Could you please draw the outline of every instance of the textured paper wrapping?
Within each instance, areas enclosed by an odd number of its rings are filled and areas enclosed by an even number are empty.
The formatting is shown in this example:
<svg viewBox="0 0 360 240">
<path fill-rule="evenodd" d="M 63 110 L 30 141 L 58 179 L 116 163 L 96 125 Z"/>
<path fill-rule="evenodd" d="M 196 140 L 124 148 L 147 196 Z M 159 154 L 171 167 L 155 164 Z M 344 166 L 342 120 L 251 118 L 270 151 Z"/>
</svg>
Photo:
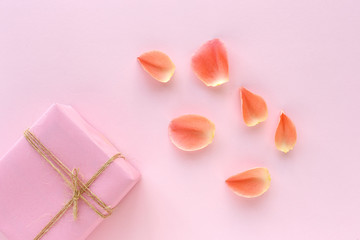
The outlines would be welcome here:
<svg viewBox="0 0 360 240">
<path fill-rule="evenodd" d="M 12 148 L 0 161 L 0 230 L 11 240 L 32 240 L 44 227 L 62 208 L 72 197 L 72 192 L 60 176 L 31 146 L 24 137 L 21 137 Z M 70 106 L 55 104 L 30 128 L 31 132 L 56 156 L 70 169 L 78 168 L 81 177 L 85 182 L 91 178 L 105 162 L 119 151 L 95 129 L 90 125 Z M 91 191 L 101 198 L 108 205 L 114 208 L 131 189 L 140 178 L 139 172 L 125 160 L 117 158 L 90 187 Z M 71 207 L 65 214 L 50 230 L 42 239 L 51 240 L 81 240 L 86 238 L 103 219 L 80 199 L 79 206 L 78 219 L 74 220 Z"/>
</svg>

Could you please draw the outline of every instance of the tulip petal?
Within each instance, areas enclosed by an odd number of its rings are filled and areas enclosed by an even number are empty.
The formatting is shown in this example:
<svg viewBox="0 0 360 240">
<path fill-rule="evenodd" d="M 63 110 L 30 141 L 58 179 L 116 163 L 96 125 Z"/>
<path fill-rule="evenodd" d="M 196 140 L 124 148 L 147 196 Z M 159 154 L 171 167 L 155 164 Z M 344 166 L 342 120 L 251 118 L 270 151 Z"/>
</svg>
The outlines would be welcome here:
<svg viewBox="0 0 360 240">
<path fill-rule="evenodd" d="M 284 112 L 282 112 L 280 116 L 279 124 L 278 125 L 275 136 L 275 144 L 278 150 L 282 151 L 282 152 L 286 153 L 292 149 L 293 149 L 297 139 L 297 135 L 295 126 L 291 120 L 286 116 Z"/>
<path fill-rule="evenodd" d="M 226 180 L 227 184 L 234 193 L 242 197 L 251 198 L 259 196 L 266 192 L 269 189 L 271 180 L 269 172 L 267 168 L 260 167 L 258 168 L 254 168 L 238 174 L 231 177 Z"/>
<path fill-rule="evenodd" d="M 243 117 L 244 121 L 247 126 L 254 126 L 261 122 L 265 121 L 267 119 L 268 113 L 267 107 L 266 103 L 263 98 L 247 90 L 246 88 L 242 87 L 240 90 L 241 95 L 242 109 Z"/>
<path fill-rule="evenodd" d="M 153 78 L 161 82 L 165 83 L 169 81 L 173 75 L 175 71 L 175 66 L 173 62 L 171 60 L 165 53 L 158 51 L 152 51 L 144 53 L 142 55 L 138 57 L 138 60 L 145 71 L 149 73 Z"/>
<path fill-rule="evenodd" d="M 192 58 L 192 68 L 194 72 L 201 81 L 208 86 L 212 86 L 212 87 L 220 85 L 229 81 L 228 64 L 227 53 L 224 44 L 218 39 L 214 39 L 207 42 L 203 45 L 199 49 Z"/>
<path fill-rule="evenodd" d="M 210 121 L 206 118 L 198 115 L 184 115 L 179 117 L 172 120 L 169 125 L 169 136 L 173 144 L 180 149 L 186 151 L 192 151 L 201 149 L 205 147 L 211 143 L 214 137 L 215 131 L 215 125 Z"/>
</svg>

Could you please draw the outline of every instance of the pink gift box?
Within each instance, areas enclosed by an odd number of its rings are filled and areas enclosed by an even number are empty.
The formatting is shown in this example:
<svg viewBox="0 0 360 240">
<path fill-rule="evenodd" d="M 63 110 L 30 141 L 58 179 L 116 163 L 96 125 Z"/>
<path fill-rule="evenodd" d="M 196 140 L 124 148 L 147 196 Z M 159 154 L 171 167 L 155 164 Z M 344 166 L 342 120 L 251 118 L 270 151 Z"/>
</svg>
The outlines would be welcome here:
<svg viewBox="0 0 360 240">
<path fill-rule="evenodd" d="M 25 240 L 34 239 L 73 196 L 73 190 L 66 184 L 64 180 L 54 169 L 31 145 L 23 135 L 12 148 L 0 161 L 0 231 L 10 240 Z M 55 104 L 29 129 L 39 140 L 48 149 L 65 165 L 70 169 L 78 169 L 80 180 L 85 183 L 112 157 L 119 152 L 106 138 L 90 125 L 70 106 Z M 122 158 L 118 158 L 97 178 L 89 188 L 97 196 L 108 206 L 114 208 L 120 201 L 134 186 L 140 178 L 139 172 L 128 162 Z M 103 219 L 90 208 L 83 200 L 79 198 L 78 205 L 78 218 L 74 219 L 72 206 L 65 213 L 49 230 L 42 239 L 57 240 L 78 240 L 85 239 Z"/>
</svg>

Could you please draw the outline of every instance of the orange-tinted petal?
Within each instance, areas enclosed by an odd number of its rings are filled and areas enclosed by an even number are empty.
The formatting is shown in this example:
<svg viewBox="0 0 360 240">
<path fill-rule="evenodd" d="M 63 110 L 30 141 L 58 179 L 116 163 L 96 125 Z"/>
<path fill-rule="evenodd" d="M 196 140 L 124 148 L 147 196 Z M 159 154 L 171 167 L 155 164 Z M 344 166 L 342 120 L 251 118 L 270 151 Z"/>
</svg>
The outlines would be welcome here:
<svg viewBox="0 0 360 240">
<path fill-rule="evenodd" d="M 184 115 L 179 117 L 172 120 L 169 125 L 169 136 L 174 145 L 180 149 L 187 151 L 192 151 L 201 149 L 205 147 L 211 143 L 214 137 L 215 131 L 215 125 L 210 121 L 206 118 L 198 115 Z"/>
<path fill-rule="evenodd" d="M 227 185 L 229 186 L 234 193 L 240 196 L 251 198 L 259 196 L 266 192 L 269 189 L 271 180 L 269 172 L 267 168 L 260 167 L 258 168 L 254 168 L 238 174 L 231 177 L 226 180 Z"/>
<path fill-rule="evenodd" d="M 208 86 L 212 86 L 212 87 L 220 85 L 229 81 L 227 53 L 225 47 L 222 42 L 218 39 L 214 39 L 207 42 L 203 45 L 199 49 L 192 58 L 192 68 L 195 73 L 200 80 L 204 82 Z"/>
<path fill-rule="evenodd" d="M 268 115 L 267 105 L 266 104 L 263 98 L 249 91 L 243 87 L 240 90 L 241 95 L 242 109 L 243 117 L 244 121 L 247 126 L 254 126 L 261 122 L 266 120 Z"/>
<path fill-rule="evenodd" d="M 152 77 L 159 81 L 164 83 L 169 81 L 173 75 L 175 71 L 175 65 L 167 55 L 159 51 L 151 51 L 145 53 L 138 57 L 138 59 L 141 65 L 145 71 L 149 73 Z"/>
<path fill-rule="evenodd" d="M 282 112 L 280 116 L 279 124 L 278 125 L 275 136 L 275 144 L 278 150 L 282 151 L 282 152 L 286 153 L 292 149 L 293 149 L 297 139 L 297 135 L 295 126 L 291 120 Z"/>
</svg>

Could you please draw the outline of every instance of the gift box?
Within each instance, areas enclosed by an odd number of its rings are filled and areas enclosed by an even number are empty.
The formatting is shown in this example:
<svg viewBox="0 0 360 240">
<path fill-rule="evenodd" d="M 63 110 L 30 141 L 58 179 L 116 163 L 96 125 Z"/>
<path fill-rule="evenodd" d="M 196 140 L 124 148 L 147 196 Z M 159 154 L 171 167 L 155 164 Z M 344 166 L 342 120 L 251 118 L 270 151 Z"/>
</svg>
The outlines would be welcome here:
<svg viewBox="0 0 360 240">
<path fill-rule="evenodd" d="M 12 148 L 0 161 L 0 231 L 10 240 L 48 239 L 53 240 L 78 240 L 85 239 L 104 218 L 111 215 L 112 210 L 139 180 L 140 174 L 108 140 L 88 123 L 71 107 L 66 105 L 54 104 L 32 127 L 28 129 Z"/>
</svg>

